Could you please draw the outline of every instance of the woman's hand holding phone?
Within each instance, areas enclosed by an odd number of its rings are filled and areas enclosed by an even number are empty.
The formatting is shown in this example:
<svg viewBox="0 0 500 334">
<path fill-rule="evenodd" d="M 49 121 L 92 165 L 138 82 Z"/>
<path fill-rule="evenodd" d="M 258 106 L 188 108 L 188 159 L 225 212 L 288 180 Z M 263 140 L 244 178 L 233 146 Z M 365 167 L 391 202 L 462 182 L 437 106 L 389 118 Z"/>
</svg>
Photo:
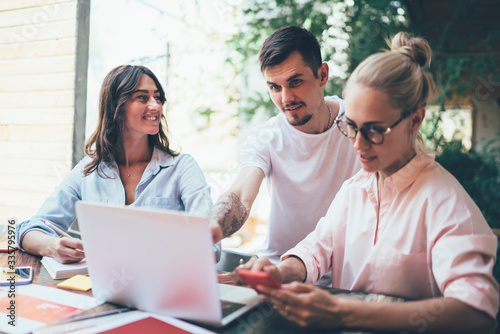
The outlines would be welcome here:
<svg viewBox="0 0 500 334">
<path fill-rule="evenodd" d="M 232 275 L 236 284 L 240 284 L 244 283 L 255 289 L 258 293 L 257 285 L 261 285 L 273 288 L 281 288 L 281 274 L 278 268 L 274 265 L 266 258 L 256 258 L 254 257 L 248 262 L 237 267 Z"/>
</svg>

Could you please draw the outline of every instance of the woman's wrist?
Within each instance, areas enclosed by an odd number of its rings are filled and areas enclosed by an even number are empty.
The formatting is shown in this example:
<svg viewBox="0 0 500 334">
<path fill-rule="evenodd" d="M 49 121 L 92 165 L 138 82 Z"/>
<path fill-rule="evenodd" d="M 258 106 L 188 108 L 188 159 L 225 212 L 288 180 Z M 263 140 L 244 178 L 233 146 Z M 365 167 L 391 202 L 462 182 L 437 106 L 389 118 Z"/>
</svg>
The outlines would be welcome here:
<svg viewBox="0 0 500 334">
<path fill-rule="evenodd" d="M 340 322 L 342 327 L 349 328 L 358 328 L 363 327 L 363 313 L 364 309 L 367 305 L 367 303 L 357 300 L 346 298 L 338 297 L 337 300 L 335 313 L 340 316 Z"/>
<path fill-rule="evenodd" d="M 47 256 L 55 258 L 57 257 L 57 253 L 56 248 L 57 250 L 57 244 L 59 240 L 59 238 L 50 236 L 47 236 L 48 241 L 46 246 L 44 250 L 44 256 Z"/>
<path fill-rule="evenodd" d="M 36 230 L 30 231 L 25 234 L 22 241 L 23 248 L 28 252 L 35 255 L 44 256 L 54 257 L 56 250 L 56 245 L 58 238 L 48 235 L 43 232 Z"/>
<path fill-rule="evenodd" d="M 279 270 L 282 278 L 282 282 L 300 281 L 301 282 L 305 281 L 306 275 L 306 269 L 304 264 L 300 258 L 294 256 L 290 256 L 283 261 L 278 264 L 277 267 Z"/>
</svg>

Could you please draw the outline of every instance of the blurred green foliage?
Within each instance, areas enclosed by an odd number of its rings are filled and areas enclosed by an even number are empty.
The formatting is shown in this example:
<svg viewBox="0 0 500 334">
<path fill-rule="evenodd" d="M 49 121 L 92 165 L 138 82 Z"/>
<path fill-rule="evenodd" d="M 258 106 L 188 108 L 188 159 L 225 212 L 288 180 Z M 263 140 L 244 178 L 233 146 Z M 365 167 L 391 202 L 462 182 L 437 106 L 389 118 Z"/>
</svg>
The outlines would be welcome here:
<svg viewBox="0 0 500 334">
<path fill-rule="evenodd" d="M 385 39 L 389 38 L 399 31 L 404 31 L 425 37 L 427 32 L 440 31 L 439 38 L 434 38 L 428 41 L 435 52 L 430 70 L 434 77 L 438 87 L 435 101 L 444 110 L 445 101 L 451 101 L 473 91 L 474 87 L 478 85 L 477 79 L 491 75 L 494 82 L 500 81 L 497 58 L 493 57 L 493 46 L 500 44 L 500 31 L 490 31 L 480 24 L 471 27 L 466 36 L 458 35 L 455 28 L 474 17 L 477 0 L 458 0 L 449 6 L 450 15 L 445 23 L 428 21 L 417 26 L 413 23 L 406 5 L 410 0 L 318 0 L 314 1 L 292 0 L 248 0 L 243 2 L 241 29 L 226 42 L 229 50 L 227 60 L 243 78 L 246 82 L 245 70 L 247 63 L 256 61 L 259 50 L 265 38 L 277 29 L 290 25 L 299 25 L 309 30 L 319 39 L 324 61 L 343 66 L 348 76 L 362 60 L 386 47 Z M 274 115 L 277 111 L 267 94 L 254 93 L 252 87 L 246 87 L 249 91 L 241 103 L 237 114 L 249 120 L 259 108 L 270 116 Z M 324 91 L 328 95 L 341 95 L 346 78 L 333 76 Z M 412 18 L 416 20 L 424 13 L 415 12 Z M 339 54 L 346 54 L 346 59 L 338 59 Z M 239 100 L 237 96 L 230 96 L 231 100 Z M 340 39 L 346 43 L 338 43 Z"/>
<path fill-rule="evenodd" d="M 500 157 L 500 138 L 486 144 L 481 154 L 469 149 L 465 148 L 460 140 L 443 141 L 440 146 L 439 155 L 436 156 L 436 160 L 457 179 L 481 210 L 486 220 L 492 228 L 500 228 L 500 171 L 499 167 Z"/>
<path fill-rule="evenodd" d="M 437 146 L 440 154 L 436 156 L 436 160 L 458 180 L 480 209 L 484 217 L 492 228 L 500 228 L 500 136 L 496 139 L 485 144 L 481 154 L 469 149 L 465 148 L 460 140 L 444 141 L 437 142 Z M 500 241 L 497 247 L 497 261 L 493 269 L 493 275 L 498 282 L 500 281 Z M 497 321 L 500 321 L 500 312 L 497 315 Z"/>
<path fill-rule="evenodd" d="M 349 74 L 364 58 L 380 49 L 384 44 L 384 38 L 407 28 L 407 21 L 404 15 L 398 13 L 402 6 L 401 2 L 384 0 L 366 1 L 353 1 L 354 5 L 349 7 L 346 1 L 330 0 L 302 1 L 298 0 L 249 0 L 243 10 L 241 30 L 230 39 L 227 44 L 230 51 L 227 60 L 245 80 L 245 71 L 247 63 L 256 61 L 261 46 L 265 39 L 274 31 L 284 26 L 293 25 L 301 26 L 312 32 L 317 38 L 320 44 L 323 60 L 335 64 L 340 61 L 334 57 L 347 51 L 347 59 L 342 60 Z M 252 93 L 252 86 L 250 92 L 237 113 L 246 120 L 251 119 L 257 110 L 262 110 L 270 117 L 275 115 L 277 111 L 268 94 L 263 94 L 256 91 Z M 346 79 L 332 76 L 325 88 L 325 95 L 341 95 Z M 341 11 L 346 14 L 347 22 L 343 21 L 335 11 Z M 339 31 L 343 34 L 345 43 L 337 43 Z"/>
</svg>

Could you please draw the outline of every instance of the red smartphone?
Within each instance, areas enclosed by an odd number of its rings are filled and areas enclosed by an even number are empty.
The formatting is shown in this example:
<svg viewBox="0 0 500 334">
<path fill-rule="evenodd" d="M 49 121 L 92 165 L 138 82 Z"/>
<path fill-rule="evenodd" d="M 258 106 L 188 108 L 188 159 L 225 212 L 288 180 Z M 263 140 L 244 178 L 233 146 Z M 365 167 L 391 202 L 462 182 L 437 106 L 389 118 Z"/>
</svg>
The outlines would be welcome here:
<svg viewBox="0 0 500 334">
<path fill-rule="evenodd" d="M 241 269 L 242 270 L 238 270 L 238 274 L 244 282 L 250 286 L 255 289 L 257 285 L 264 285 L 277 288 L 281 288 L 281 283 L 274 277 L 268 272 L 258 271 L 253 271 Z"/>
</svg>

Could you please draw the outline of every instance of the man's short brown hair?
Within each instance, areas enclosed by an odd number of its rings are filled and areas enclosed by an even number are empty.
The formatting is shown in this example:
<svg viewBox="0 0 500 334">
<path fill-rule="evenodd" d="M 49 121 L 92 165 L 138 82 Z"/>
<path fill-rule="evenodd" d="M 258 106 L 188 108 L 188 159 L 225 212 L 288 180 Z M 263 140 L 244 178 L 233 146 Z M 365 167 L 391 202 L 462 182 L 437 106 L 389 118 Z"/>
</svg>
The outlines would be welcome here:
<svg viewBox="0 0 500 334">
<path fill-rule="evenodd" d="M 262 72 L 269 68 L 280 64 L 288 58 L 293 52 L 298 51 L 301 55 L 306 65 L 310 67 L 315 77 L 318 78 L 318 70 L 322 63 L 321 54 L 319 44 L 316 38 L 312 33 L 305 29 L 297 26 L 289 26 L 278 29 L 265 40 L 259 54 L 259 60 Z"/>
</svg>

